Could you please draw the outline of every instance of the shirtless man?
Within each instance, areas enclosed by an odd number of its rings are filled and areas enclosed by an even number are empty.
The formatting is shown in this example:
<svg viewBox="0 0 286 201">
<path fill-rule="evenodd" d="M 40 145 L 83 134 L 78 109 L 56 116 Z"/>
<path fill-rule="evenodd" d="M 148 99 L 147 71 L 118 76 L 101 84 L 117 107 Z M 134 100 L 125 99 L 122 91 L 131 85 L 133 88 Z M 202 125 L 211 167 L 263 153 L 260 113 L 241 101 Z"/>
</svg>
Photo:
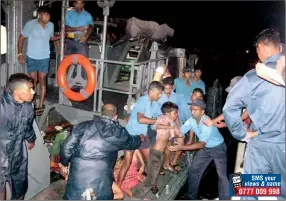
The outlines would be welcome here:
<svg viewBox="0 0 286 201">
<path fill-rule="evenodd" d="M 156 142 L 152 147 L 150 151 L 148 163 L 148 168 L 147 175 L 146 179 L 143 184 L 143 188 L 141 189 L 139 194 L 135 195 L 137 197 L 143 199 L 146 193 L 151 189 L 154 194 L 158 193 L 158 188 L 156 184 L 157 177 L 164 159 L 164 153 L 166 148 L 169 143 L 169 140 L 175 137 L 177 141 L 177 143 L 182 144 L 184 143 L 183 139 L 184 139 L 178 128 L 174 125 L 176 125 L 175 121 L 177 120 L 178 116 L 178 106 L 172 102 L 168 101 L 163 104 L 161 108 L 163 114 L 158 117 L 155 125 L 157 130 L 156 138 Z"/>
</svg>

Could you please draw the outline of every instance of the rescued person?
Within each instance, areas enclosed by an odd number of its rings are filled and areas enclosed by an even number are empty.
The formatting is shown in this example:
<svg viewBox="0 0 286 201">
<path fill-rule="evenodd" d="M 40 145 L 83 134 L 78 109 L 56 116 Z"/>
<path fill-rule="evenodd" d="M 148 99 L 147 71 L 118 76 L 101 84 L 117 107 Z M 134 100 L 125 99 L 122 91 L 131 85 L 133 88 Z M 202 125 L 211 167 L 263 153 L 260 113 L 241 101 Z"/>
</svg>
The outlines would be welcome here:
<svg viewBox="0 0 286 201">
<path fill-rule="evenodd" d="M 144 139 L 143 135 L 134 136 L 129 134 L 124 127 L 119 124 L 118 120 L 117 110 L 115 106 L 111 104 L 103 105 L 102 116 L 95 116 L 93 120 L 83 122 L 75 125 L 71 132 L 66 139 L 61 145 L 60 152 L 60 160 L 63 166 L 68 166 L 70 162 L 69 174 L 64 199 L 71 200 L 82 200 L 82 195 L 87 189 L 91 189 L 98 200 L 110 200 L 114 197 L 112 189 L 113 179 L 113 170 L 118 154 L 118 150 L 136 150 Z"/>
<path fill-rule="evenodd" d="M 167 102 L 170 101 L 177 105 L 178 107 L 178 117 L 175 121 L 177 126 L 180 127 L 181 123 L 183 123 L 189 118 L 186 114 L 185 109 L 189 110 L 188 109 L 188 106 L 182 94 L 178 94 L 173 91 L 174 87 L 174 79 L 171 77 L 167 77 L 162 80 L 163 87 L 164 85 L 164 90 L 158 102 L 162 105 Z M 177 161 L 181 153 L 182 152 L 176 152 L 171 162 L 170 161 L 171 153 L 167 148 L 165 151 L 163 168 L 161 169 L 159 173 L 160 175 L 164 175 L 164 169 L 173 172 L 179 172 L 181 168 L 177 165 Z M 155 135 L 154 138 L 156 138 L 156 130 L 154 131 Z"/>
<path fill-rule="evenodd" d="M 239 140 L 244 139 L 248 132 L 244 126 L 240 116 L 242 107 L 246 107 L 249 115 L 255 127 L 252 131 L 257 132 L 257 137 L 250 139 L 247 147 L 243 166 L 245 174 L 281 174 L 281 195 L 277 198 L 285 200 L 285 120 L 285 87 L 281 86 L 275 85 L 257 76 L 255 68 L 244 75 L 243 77 L 230 92 L 224 105 L 223 112 L 226 124 L 232 135 Z M 261 62 L 274 69 L 276 68 L 277 62 L 282 55 L 281 52 L 281 43 L 279 33 L 271 29 L 265 29 L 257 35 L 255 44 L 258 56 Z M 247 197 L 244 199 L 257 199 L 254 197 Z"/>
<path fill-rule="evenodd" d="M 161 114 L 160 105 L 158 102 L 165 87 L 158 81 L 154 81 L 149 84 L 148 94 L 141 97 L 137 100 L 132 110 L 126 126 L 127 131 L 132 135 L 136 136 L 142 134 L 145 136 L 145 140 L 141 144 L 138 149 L 143 153 L 144 157 L 148 160 L 148 157 L 151 144 L 150 140 L 147 135 L 148 125 L 155 125 L 157 117 Z M 121 186 L 126 174 L 126 173 L 130 166 L 132 161 L 134 151 L 126 149 L 124 152 L 124 162 L 119 172 L 118 185 Z"/>
<path fill-rule="evenodd" d="M 34 147 L 35 143 L 36 137 L 33 127 L 34 115 L 34 110 L 32 102 L 35 93 L 33 89 L 33 79 L 27 75 L 22 73 L 18 73 L 10 76 L 6 89 L 0 91 L 0 105 L 1 109 L 0 114 L 0 186 L 1 200 L 6 200 L 6 184 L 8 181 L 11 192 L 11 199 L 23 200 L 28 188 L 28 156 L 27 147 L 29 151 Z"/>
<path fill-rule="evenodd" d="M 180 145 L 184 143 L 183 137 L 175 123 L 175 122 L 178 117 L 178 106 L 172 102 L 168 101 L 163 104 L 161 108 L 163 114 L 158 117 L 155 125 L 157 131 L 156 140 L 155 144 L 151 148 L 149 157 L 148 162 L 147 176 L 145 181 L 143 182 L 143 186 L 140 190 L 140 194 L 134 196 L 143 199 L 146 193 L 151 189 L 154 194 L 158 193 L 158 188 L 156 182 L 164 157 L 164 153 L 166 148 L 169 143 L 170 139 L 175 138 Z"/>
<path fill-rule="evenodd" d="M 185 122 L 179 130 L 184 134 L 190 131 L 193 131 L 199 139 L 199 141 L 192 144 L 170 146 L 170 151 L 187 150 L 185 151 L 194 150 L 198 150 L 198 152 L 196 153 L 188 173 L 188 195 L 190 200 L 194 200 L 198 198 L 197 197 L 198 188 L 200 181 L 202 175 L 211 161 L 213 160 L 215 164 L 218 176 L 219 200 L 230 200 L 229 189 L 229 184 L 227 174 L 227 149 L 224 140 L 217 127 L 213 126 L 208 127 L 202 122 L 207 118 L 208 118 L 205 114 L 206 105 L 204 101 L 199 99 L 191 103 L 191 107 L 192 117 Z"/>
<path fill-rule="evenodd" d="M 139 182 L 143 182 L 145 178 L 144 173 L 145 164 L 144 161 L 142 154 L 139 150 L 135 150 L 133 156 L 131 165 L 127 172 L 123 182 L 122 181 L 122 185 L 120 187 L 121 190 L 125 193 L 131 198 L 133 198 L 133 195 L 132 190 Z M 118 179 L 118 175 L 123 163 L 124 159 L 124 155 L 117 160 L 114 170 L 114 174 L 115 180 L 116 182 Z M 140 167 L 138 171 L 138 162 L 140 163 Z"/>
</svg>

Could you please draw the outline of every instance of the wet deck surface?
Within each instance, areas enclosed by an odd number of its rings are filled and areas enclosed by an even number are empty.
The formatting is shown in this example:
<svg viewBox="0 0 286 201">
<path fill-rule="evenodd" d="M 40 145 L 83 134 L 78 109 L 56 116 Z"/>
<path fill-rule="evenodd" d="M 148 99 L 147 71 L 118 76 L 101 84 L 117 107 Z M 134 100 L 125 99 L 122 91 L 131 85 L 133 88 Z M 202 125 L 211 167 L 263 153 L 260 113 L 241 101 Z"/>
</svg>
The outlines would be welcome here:
<svg viewBox="0 0 286 201">
<path fill-rule="evenodd" d="M 188 169 L 183 156 L 182 158 L 181 156 L 179 163 L 182 170 L 178 174 L 174 174 L 166 171 L 164 175 L 159 175 L 158 177 L 157 184 L 159 191 L 155 196 L 151 191 L 150 191 L 146 194 L 145 199 L 152 200 L 173 200 L 176 198 L 178 193 L 182 187 L 185 183 L 187 178 L 187 171 Z M 50 184 L 50 186 L 46 188 L 34 197 L 32 200 L 63 200 L 64 195 L 65 191 L 66 181 L 62 180 L 58 180 Z M 135 197 L 129 198 L 126 194 L 124 200 L 141 200 Z M 166 190 L 166 185 L 168 185 L 169 190 Z M 133 192 L 140 184 L 139 182 L 138 186 L 133 189 Z"/>
<path fill-rule="evenodd" d="M 178 162 L 179 166 L 180 166 L 181 170 L 178 174 L 172 173 L 168 171 L 165 171 L 165 175 L 159 175 L 157 181 L 157 186 L 159 190 L 159 192 L 155 195 L 150 191 L 146 194 L 145 198 L 149 200 L 174 200 L 177 196 L 180 190 L 185 183 L 186 183 L 188 171 L 188 168 L 186 160 L 187 155 L 182 155 L 184 156 L 181 156 Z M 141 185 L 142 184 L 138 184 L 133 191 L 133 192 L 139 189 Z M 126 195 L 125 200 L 129 200 L 136 199 L 136 198 L 129 199 Z M 165 186 L 169 185 L 168 186 L 168 187 Z"/>
</svg>

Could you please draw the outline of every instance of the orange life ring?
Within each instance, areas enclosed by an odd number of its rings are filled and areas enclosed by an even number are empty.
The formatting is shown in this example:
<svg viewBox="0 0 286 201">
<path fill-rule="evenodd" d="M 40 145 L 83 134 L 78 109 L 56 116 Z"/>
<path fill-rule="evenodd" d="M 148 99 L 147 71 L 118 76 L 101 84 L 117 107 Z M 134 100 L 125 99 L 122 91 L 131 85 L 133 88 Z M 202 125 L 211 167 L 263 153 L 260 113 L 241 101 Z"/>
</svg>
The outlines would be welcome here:
<svg viewBox="0 0 286 201">
<path fill-rule="evenodd" d="M 95 69 L 91 62 L 90 63 L 89 59 L 84 56 L 80 54 L 73 54 L 64 58 L 60 64 L 57 73 L 57 81 L 60 89 L 66 97 L 73 101 L 82 101 L 87 99 L 93 93 L 96 86 L 96 74 Z M 71 64 L 79 64 L 83 67 L 87 74 L 87 84 L 84 90 L 81 90 L 81 92 L 75 92 L 70 89 L 67 79 L 66 74 L 67 70 Z"/>
</svg>

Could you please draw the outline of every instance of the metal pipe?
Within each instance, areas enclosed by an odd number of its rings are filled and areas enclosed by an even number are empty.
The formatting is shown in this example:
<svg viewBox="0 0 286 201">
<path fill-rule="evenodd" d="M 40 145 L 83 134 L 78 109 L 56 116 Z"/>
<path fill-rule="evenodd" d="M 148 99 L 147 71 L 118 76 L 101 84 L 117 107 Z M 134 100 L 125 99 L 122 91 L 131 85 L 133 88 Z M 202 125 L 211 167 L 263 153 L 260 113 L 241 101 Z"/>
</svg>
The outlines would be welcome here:
<svg viewBox="0 0 286 201">
<path fill-rule="evenodd" d="M 101 54 L 101 59 L 104 60 L 105 58 L 105 50 L 106 42 L 107 28 L 107 24 L 109 12 L 109 7 L 108 5 L 103 7 L 104 22 L 103 27 L 103 36 Z M 99 79 L 100 79 L 99 89 L 98 102 L 98 113 L 101 113 L 102 101 L 102 94 L 103 90 L 102 89 L 103 85 L 104 67 L 104 62 L 101 62 L 100 73 Z"/>
<path fill-rule="evenodd" d="M 134 92 L 130 92 L 119 90 L 107 88 L 102 88 L 103 91 L 107 91 L 121 94 L 130 95 L 136 95 L 138 91 Z M 133 86 L 133 88 L 135 87 L 137 86 Z"/>
<path fill-rule="evenodd" d="M 66 0 L 64 0 L 62 1 L 61 18 L 61 37 L 60 41 L 61 39 L 60 50 L 60 61 L 62 61 L 64 57 L 64 45 L 65 33 L 64 35 L 65 27 L 65 21 L 64 23 L 65 19 L 66 4 Z"/>
<path fill-rule="evenodd" d="M 96 112 L 96 105 L 97 95 L 97 91 L 98 81 L 97 80 L 95 91 L 94 89 L 94 94 L 93 98 L 94 96 L 93 105 L 93 112 Z M 97 78 L 98 76 L 99 69 L 97 68 L 96 67 L 97 67 L 99 62 L 96 62 L 95 67 L 96 75 Z"/>
<path fill-rule="evenodd" d="M 167 59 L 165 56 L 164 58 L 156 59 L 149 60 L 140 62 L 125 62 L 117 61 L 109 60 L 99 59 L 93 58 L 89 58 L 90 61 L 102 62 L 112 64 L 128 65 L 132 66 L 132 65 L 136 66 L 143 65 L 147 65 L 149 63 L 157 61 L 166 60 L 166 64 L 167 63 Z"/>
<path fill-rule="evenodd" d="M 63 0 L 62 2 L 61 17 L 61 31 L 60 48 L 60 63 L 63 60 L 64 56 L 64 50 L 65 34 L 65 19 L 66 9 L 66 5 L 68 4 L 67 0 Z M 62 93 L 59 89 L 59 103 L 63 103 L 63 100 L 64 98 Z M 57 80 L 57 76 L 58 64 L 56 64 L 56 71 L 55 78 L 56 80 L 54 84 L 56 85 L 54 86 L 58 86 Z"/>
<path fill-rule="evenodd" d="M 133 92 L 133 86 L 134 72 L 135 74 L 134 69 L 132 65 L 130 71 L 131 69 L 131 71 L 129 83 L 129 93 L 127 103 L 127 113 L 130 114 L 131 108 L 131 101 L 132 97 L 131 93 Z"/>
</svg>

